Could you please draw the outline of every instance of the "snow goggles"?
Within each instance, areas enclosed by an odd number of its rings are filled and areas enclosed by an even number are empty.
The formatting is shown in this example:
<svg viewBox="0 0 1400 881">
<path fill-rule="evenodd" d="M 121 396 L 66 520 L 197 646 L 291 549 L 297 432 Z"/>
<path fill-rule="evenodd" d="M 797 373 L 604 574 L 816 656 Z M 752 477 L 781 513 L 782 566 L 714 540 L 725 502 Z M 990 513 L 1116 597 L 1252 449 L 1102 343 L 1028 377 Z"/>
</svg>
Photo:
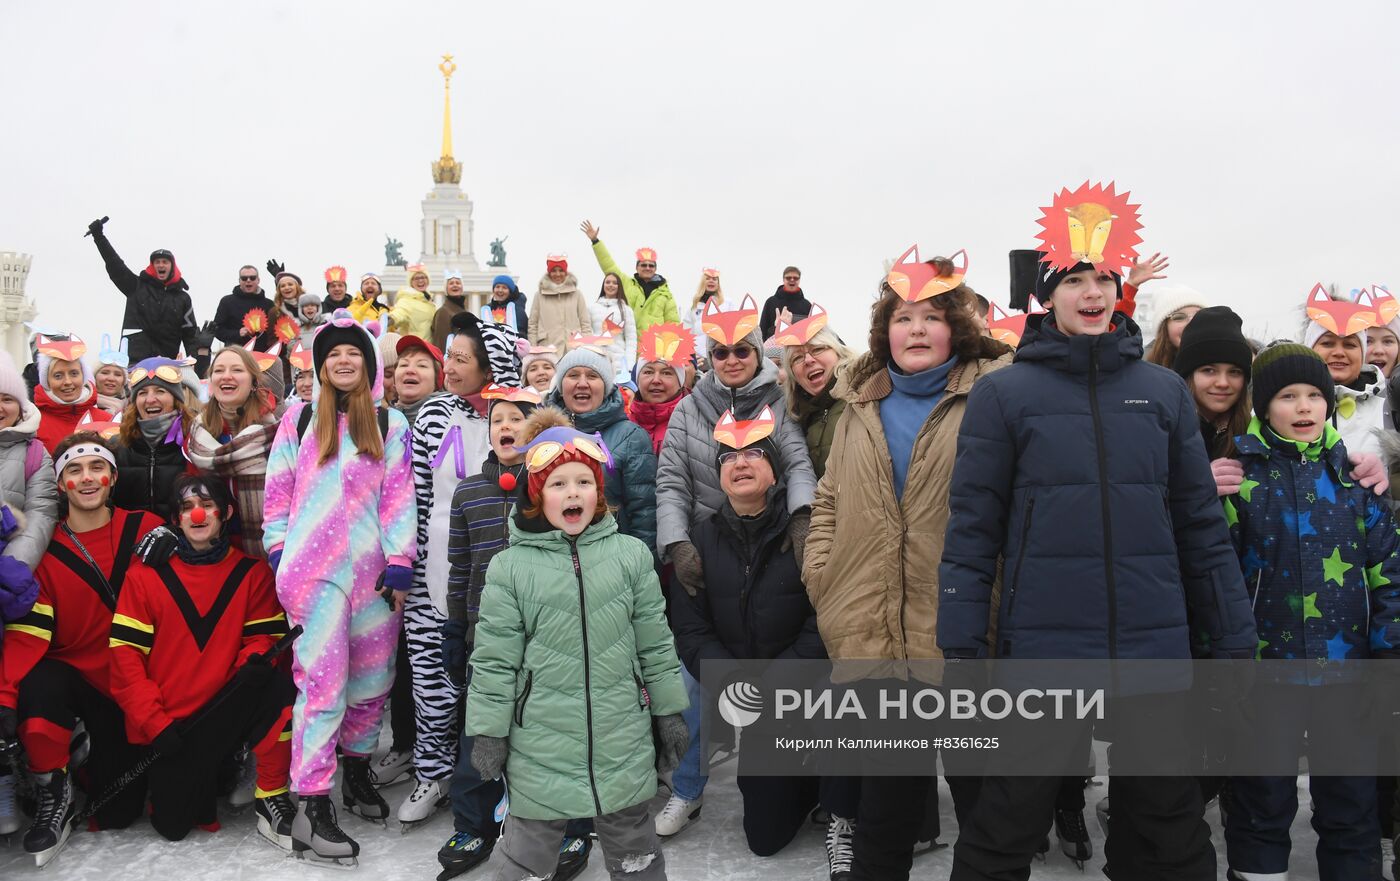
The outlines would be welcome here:
<svg viewBox="0 0 1400 881">
<path fill-rule="evenodd" d="M 589 435 L 572 428 L 559 426 L 548 429 L 536 437 L 524 450 L 526 467 L 529 472 L 536 473 L 546 468 L 568 450 L 574 450 L 612 469 L 613 465 L 612 457 L 600 433 Z"/>
</svg>

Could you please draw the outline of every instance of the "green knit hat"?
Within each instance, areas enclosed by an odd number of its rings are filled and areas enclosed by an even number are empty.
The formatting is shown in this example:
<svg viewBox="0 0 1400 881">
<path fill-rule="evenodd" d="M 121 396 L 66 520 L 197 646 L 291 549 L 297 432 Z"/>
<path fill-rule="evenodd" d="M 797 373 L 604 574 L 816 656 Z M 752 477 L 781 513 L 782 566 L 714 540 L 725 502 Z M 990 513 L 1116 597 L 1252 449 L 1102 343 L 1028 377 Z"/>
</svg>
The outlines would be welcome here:
<svg viewBox="0 0 1400 881">
<path fill-rule="evenodd" d="M 1261 421 L 1267 421 L 1267 412 L 1272 398 L 1286 386 L 1296 383 L 1305 383 L 1321 390 L 1327 401 L 1327 418 L 1331 418 L 1336 406 L 1334 381 L 1321 357 L 1311 349 L 1299 343 L 1281 342 L 1269 346 L 1258 354 L 1252 365 L 1253 410 Z"/>
</svg>

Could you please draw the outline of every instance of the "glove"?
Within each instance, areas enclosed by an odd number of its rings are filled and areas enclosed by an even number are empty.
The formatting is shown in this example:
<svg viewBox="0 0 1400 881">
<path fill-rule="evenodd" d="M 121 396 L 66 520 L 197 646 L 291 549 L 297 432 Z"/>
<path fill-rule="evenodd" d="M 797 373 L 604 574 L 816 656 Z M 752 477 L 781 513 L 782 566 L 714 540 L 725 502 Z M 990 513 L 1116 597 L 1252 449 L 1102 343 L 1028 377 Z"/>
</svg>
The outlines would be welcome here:
<svg viewBox="0 0 1400 881">
<path fill-rule="evenodd" d="M 15 621 L 29 613 L 38 596 L 39 585 L 32 572 L 26 564 L 11 557 L 0 556 L 0 622 Z"/>
<path fill-rule="evenodd" d="M 283 550 L 280 548 L 269 553 L 268 558 L 268 563 L 275 575 L 279 569 L 280 561 L 282 557 Z"/>
<path fill-rule="evenodd" d="M 265 265 L 269 273 L 275 278 L 277 274 L 285 271 L 285 264 L 277 262 L 275 259 L 269 259 Z"/>
<path fill-rule="evenodd" d="M 154 567 L 164 565 L 174 554 L 178 547 L 178 536 L 170 529 L 163 525 L 150 530 L 136 546 L 135 553 L 145 565 Z"/>
<path fill-rule="evenodd" d="M 105 217 L 92 221 L 87 227 L 89 234 L 95 237 L 104 235 L 104 226 L 109 218 Z"/>
<path fill-rule="evenodd" d="M 13 708 L 4 706 L 0 706 L 0 741 L 14 741 L 17 735 L 18 723 L 17 711 Z"/>
<path fill-rule="evenodd" d="M 248 685 L 254 687 L 260 687 L 266 684 L 272 677 L 274 670 L 266 657 L 261 654 L 254 654 L 248 658 L 242 666 L 237 669 L 234 675 L 234 681 L 240 685 Z"/>
<path fill-rule="evenodd" d="M 183 740 L 175 724 L 172 723 L 159 733 L 152 741 L 152 747 L 157 754 L 163 757 L 170 757 L 179 753 L 183 746 Z"/>
<path fill-rule="evenodd" d="M 413 576 L 413 568 L 400 565 L 389 565 L 385 571 L 382 583 L 386 589 L 401 591 L 407 591 L 411 588 Z"/>
<path fill-rule="evenodd" d="M 483 780 L 493 780 L 501 777 L 508 754 L 508 738 L 476 735 L 470 759 L 472 767 L 477 771 Z"/>
<path fill-rule="evenodd" d="M 460 689 L 466 682 L 467 652 L 467 621 L 463 619 L 448 619 L 442 626 L 442 636 L 441 649 L 444 667 L 450 681 Z"/>
<path fill-rule="evenodd" d="M 1371 490 L 1377 495 L 1385 495 L 1390 487 L 1390 478 L 1385 466 L 1379 456 L 1371 453 L 1353 452 L 1348 457 L 1351 468 L 1351 475 L 1353 479 L 1364 487 Z"/>
<path fill-rule="evenodd" d="M 805 553 L 805 546 L 810 528 L 810 510 L 805 508 L 790 515 L 787 531 L 781 549 L 783 551 L 793 550 L 799 573 L 802 569 Z"/>
<path fill-rule="evenodd" d="M 690 541 L 679 541 L 671 544 L 667 550 L 673 564 L 675 576 L 690 597 L 695 597 L 704 587 L 702 564 L 697 550 Z"/>
<path fill-rule="evenodd" d="M 656 765 L 658 773 L 664 774 L 677 768 L 689 745 L 689 729 L 680 713 L 655 717 Z"/>
<path fill-rule="evenodd" d="M 1226 458 L 1218 458 L 1211 461 L 1210 465 L 1217 489 L 1217 495 L 1222 497 L 1237 494 L 1244 479 L 1244 470 L 1242 464 L 1237 460 Z"/>
</svg>

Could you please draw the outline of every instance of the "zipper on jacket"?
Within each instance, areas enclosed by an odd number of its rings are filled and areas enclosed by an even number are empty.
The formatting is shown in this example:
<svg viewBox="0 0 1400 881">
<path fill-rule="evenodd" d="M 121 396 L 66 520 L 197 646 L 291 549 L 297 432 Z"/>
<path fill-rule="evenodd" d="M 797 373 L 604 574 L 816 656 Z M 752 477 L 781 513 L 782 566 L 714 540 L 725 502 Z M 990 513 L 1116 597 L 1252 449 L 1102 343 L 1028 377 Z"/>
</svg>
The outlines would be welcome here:
<svg viewBox="0 0 1400 881">
<path fill-rule="evenodd" d="M 523 727 L 523 714 L 526 702 L 531 693 L 533 680 L 533 671 L 527 671 L 527 676 L 524 688 L 520 696 L 516 701 L 515 718 L 515 723 L 517 727 Z"/>
<path fill-rule="evenodd" d="M 1107 593 L 1109 658 L 1117 658 L 1117 631 L 1116 587 L 1114 573 L 1110 508 L 1108 492 L 1108 479 L 1106 455 L 1100 410 L 1097 394 L 1098 372 L 1098 346 L 1091 349 L 1089 373 L 1089 399 L 1095 438 L 1103 528 L 1104 561 Z"/>
<path fill-rule="evenodd" d="M 1006 614 L 1003 624 L 1006 628 L 1010 627 L 1021 572 L 1025 557 L 1029 531 L 1032 519 L 1034 502 L 1034 495 L 1029 495 L 1027 501 L 1020 536 L 1020 543 L 1009 595 L 1007 599 Z M 1001 657 L 1010 656 L 1011 642 L 1004 635 L 1001 641 Z"/>
<path fill-rule="evenodd" d="M 640 708 L 644 710 L 648 708 L 651 702 L 648 690 L 640 676 L 634 670 L 633 675 L 639 694 L 639 702 Z"/>
<path fill-rule="evenodd" d="M 156 488 L 154 482 L 154 469 L 156 456 L 154 448 L 150 448 L 150 454 L 148 460 L 148 489 L 150 496 L 151 510 L 154 510 L 155 504 Z"/>
<path fill-rule="evenodd" d="M 593 721 L 591 699 L 591 668 L 584 586 L 576 540 L 570 538 L 569 543 L 572 563 L 578 587 L 583 644 L 583 663 L 587 733 L 587 748 L 589 783 L 598 816 L 603 814 L 594 772 L 594 752 Z"/>
</svg>

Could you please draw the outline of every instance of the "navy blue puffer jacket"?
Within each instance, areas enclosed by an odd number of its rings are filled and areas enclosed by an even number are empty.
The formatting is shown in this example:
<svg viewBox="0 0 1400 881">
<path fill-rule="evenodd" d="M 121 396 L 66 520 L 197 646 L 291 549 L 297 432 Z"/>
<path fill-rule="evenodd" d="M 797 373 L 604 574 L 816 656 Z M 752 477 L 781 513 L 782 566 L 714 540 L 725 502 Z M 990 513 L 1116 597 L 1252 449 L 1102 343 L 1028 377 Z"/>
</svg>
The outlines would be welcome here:
<svg viewBox="0 0 1400 881">
<path fill-rule="evenodd" d="M 1183 381 L 1172 371 L 1142 361 L 1142 340 L 1136 324 L 1120 313 L 1111 332 L 1095 336 L 1066 336 L 1055 327 L 1053 315 L 1031 321 L 1012 366 L 983 378 L 972 390 L 961 427 L 950 495 L 950 517 L 940 571 L 938 646 L 950 656 L 986 657 L 991 597 L 999 557 L 1004 560 L 996 652 L 1000 657 L 1087 659 L 1179 659 L 1191 657 L 1188 623 L 1208 633 L 1215 656 L 1252 657 L 1256 644 L 1254 620 L 1199 432 L 1196 408 Z"/>
</svg>

